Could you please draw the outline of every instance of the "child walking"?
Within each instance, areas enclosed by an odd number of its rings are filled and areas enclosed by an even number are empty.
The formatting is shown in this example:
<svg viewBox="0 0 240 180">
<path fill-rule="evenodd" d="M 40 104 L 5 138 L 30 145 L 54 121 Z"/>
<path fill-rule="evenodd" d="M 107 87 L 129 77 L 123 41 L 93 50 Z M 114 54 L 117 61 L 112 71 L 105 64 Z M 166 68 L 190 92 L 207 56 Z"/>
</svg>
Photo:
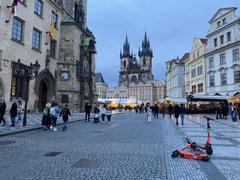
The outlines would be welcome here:
<svg viewBox="0 0 240 180">
<path fill-rule="evenodd" d="M 111 124 L 111 118 L 112 112 L 110 108 L 107 108 L 106 112 L 108 123 Z"/>
</svg>

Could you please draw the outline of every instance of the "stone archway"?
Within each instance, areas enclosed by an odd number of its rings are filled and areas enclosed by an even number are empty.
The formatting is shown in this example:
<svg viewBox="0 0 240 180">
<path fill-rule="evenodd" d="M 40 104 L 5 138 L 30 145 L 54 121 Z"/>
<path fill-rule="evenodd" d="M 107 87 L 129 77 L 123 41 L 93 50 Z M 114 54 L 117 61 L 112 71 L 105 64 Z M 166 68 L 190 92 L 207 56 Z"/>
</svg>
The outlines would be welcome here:
<svg viewBox="0 0 240 180">
<path fill-rule="evenodd" d="M 55 92 L 55 81 L 52 75 L 49 71 L 50 70 L 46 69 L 44 70 L 38 74 L 38 75 L 35 82 L 35 91 L 38 97 L 38 99 L 36 103 L 37 109 L 40 111 L 42 111 L 45 106 L 47 102 L 52 102 L 53 98 L 54 100 Z"/>
<path fill-rule="evenodd" d="M 5 89 L 4 86 L 2 79 L 0 77 L 0 98 L 4 98 L 5 93 L 4 90 Z"/>
</svg>

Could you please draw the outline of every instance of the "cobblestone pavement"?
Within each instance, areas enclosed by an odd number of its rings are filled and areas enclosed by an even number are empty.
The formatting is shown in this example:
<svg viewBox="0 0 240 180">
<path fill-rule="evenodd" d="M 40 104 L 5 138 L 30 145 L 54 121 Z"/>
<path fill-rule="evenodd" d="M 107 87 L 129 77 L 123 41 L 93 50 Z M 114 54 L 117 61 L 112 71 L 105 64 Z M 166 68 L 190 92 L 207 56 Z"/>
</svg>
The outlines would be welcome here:
<svg viewBox="0 0 240 180">
<path fill-rule="evenodd" d="M 7 115 L 4 117 L 6 121 L 6 126 L 4 126 L 0 125 L 0 136 L 2 135 L 6 135 L 6 134 L 18 132 L 30 130 L 35 129 L 42 127 L 41 125 L 42 119 L 42 113 L 36 113 L 34 114 L 28 114 L 27 117 L 27 125 L 25 126 L 22 125 L 22 122 L 20 122 L 16 121 L 16 123 L 15 127 L 9 127 L 10 124 L 11 126 L 11 120 L 9 115 Z M 70 122 L 76 122 L 74 121 L 84 120 L 85 118 L 85 113 L 72 113 L 72 115 L 69 119 Z M 58 118 L 58 119 L 57 123 L 60 124 L 63 122 L 62 119 L 63 118 Z M 117 111 L 113 111 L 113 114 L 120 113 Z M 95 115 L 91 114 L 91 118 L 93 118 L 93 116 Z"/>
<path fill-rule="evenodd" d="M 239 150 L 240 138 L 240 131 L 239 127 L 232 127 L 232 123 L 228 120 L 220 120 L 212 123 L 212 141 L 214 154 L 209 162 L 204 162 L 179 158 L 173 159 L 170 157 L 172 151 L 184 146 L 184 136 L 188 136 L 200 143 L 204 143 L 206 139 L 206 121 L 199 116 L 190 116 L 186 117 L 184 126 L 176 126 L 174 121 L 168 118 L 164 119 L 153 119 L 152 123 L 146 123 L 146 114 L 138 115 L 132 112 L 113 116 L 111 124 L 105 123 L 94 124 L 81 121 L 75 123 L 69 124 L 68 130 L 64 132 L 60 131 L 54 132 L 39 130 L 3 137 L 0 137 L 0 179 L 5 180 L 18 179 L 22 180 L 55 179 L 67 180 L 92 179 L 137 180 L 184 179 L 239 179 L 240 175 L 239 169 L 240 161 L 240 154 Z"/>
</svg>

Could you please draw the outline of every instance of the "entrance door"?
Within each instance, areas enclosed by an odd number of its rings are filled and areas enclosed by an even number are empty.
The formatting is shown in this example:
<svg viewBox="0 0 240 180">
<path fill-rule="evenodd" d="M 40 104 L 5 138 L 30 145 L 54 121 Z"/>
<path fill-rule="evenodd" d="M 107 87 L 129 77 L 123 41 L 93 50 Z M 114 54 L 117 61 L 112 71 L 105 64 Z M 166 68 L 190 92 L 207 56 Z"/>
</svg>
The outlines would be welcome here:
<svg viewBox="0 0 240 180">
<path fill-rule="evenodd" d="M 48 87 L 44 80 L 42 80 L 39 87 L 39 107 L 40 111 L 44 111 L 43 110 L 47 102 L 48 92 Z"/>
</svg>

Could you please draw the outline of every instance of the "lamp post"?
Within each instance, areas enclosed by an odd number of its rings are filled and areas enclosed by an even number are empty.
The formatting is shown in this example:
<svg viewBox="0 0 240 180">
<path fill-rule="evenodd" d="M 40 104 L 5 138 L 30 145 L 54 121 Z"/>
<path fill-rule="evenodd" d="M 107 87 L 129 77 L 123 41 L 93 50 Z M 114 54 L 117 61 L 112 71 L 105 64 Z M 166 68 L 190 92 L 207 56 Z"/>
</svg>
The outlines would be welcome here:
<svg viewBox="0 0 240 180">
<path fill-rule="evenodd" d="M 23 126 L 26 126 L 27 122 L 27 106 L 29 95 L 29 84 L 30 80 L 37 76 L 40 66 L 37 60 L 35 63 L 35 64 L 30 63 L 30 66 L 25 66 L 27 65 L 22 64 L 20 59 L 18 59 L 18 61 L 15 65 L 15 73 L 17 77 L 22 77 L 26 82 L 25 100 L 24 114 L 23 121 Z"/>
</svg>

